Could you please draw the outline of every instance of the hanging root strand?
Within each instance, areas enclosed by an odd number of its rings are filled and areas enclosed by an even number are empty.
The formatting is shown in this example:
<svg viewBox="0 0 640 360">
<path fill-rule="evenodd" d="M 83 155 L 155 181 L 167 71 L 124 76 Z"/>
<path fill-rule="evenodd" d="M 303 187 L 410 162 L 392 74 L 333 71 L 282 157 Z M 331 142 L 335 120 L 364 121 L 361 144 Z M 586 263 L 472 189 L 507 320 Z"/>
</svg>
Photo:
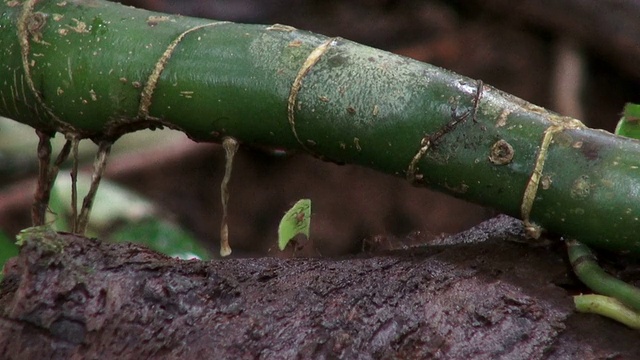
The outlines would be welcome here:
<svg viewBox="0 0 640 360">
<path fill-rule="evenodd" d="M 228 184 L 230 180 L 233 163 L 233 159 L 240 144 L 233 138 L 229 137 L 225 137 L 222 144 L 225 151 L 225 171 L 223 179 L 221 183 L 221 198 L 223 211 L 220 234 L 221 234 L 220 243 L 220 255 L 223 257 L 230 255 L 232 250 L 229 244 L 228 215 L 228 209 L 229 195 Z"/>
<path fill-rule="evenodd" d="M 94 167 L 90 187 L 88 192 L 83 201 L 82 207 L 77 221 L 76 230 L 77 234 L 84 234 L 88 223 L 91 209 L 103 174 L 107 164 L 107 161 L 113 141 L 104 140 L 99 143 L 98 151 L 94 163 Z"/>
<path fill-rule="evenodd" d="M 41 131 L 36 130 L 39 140 L 37 151 L 39 166 L 37 185 L 34 197 L 31 214 L 33 226 L 37 226 L 44 225 L 52 188 L 58 173 L 60 165 L 67 159 L 71 148 L 71 142 L 67 141 L 61 150 L 53 164 L 51 164 L 52 147 L 51 144 L 51 135 Z"/>
<path fill-rule="evenodd" d="M 71 206 L 72 213 L 71 220 L 72 221 L 71 228 L 72 233 L 78 233 L 78 211 L 77 188 L 78 158 L 78 152 L 79 144 L 80 140 L 78 136 L 68 136 L 68 138 L 71 142 L 72 146 L 71 153 L 72 151 L 72 168 L 70 172 L 70 176 L 72 181 Z"/>
</svg>

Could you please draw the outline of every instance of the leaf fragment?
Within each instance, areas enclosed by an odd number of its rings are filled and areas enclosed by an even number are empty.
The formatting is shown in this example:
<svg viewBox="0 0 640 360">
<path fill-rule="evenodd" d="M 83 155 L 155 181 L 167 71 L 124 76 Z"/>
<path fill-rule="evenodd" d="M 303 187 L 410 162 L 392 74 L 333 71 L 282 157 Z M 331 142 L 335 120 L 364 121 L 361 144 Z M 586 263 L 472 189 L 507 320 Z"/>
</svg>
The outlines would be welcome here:
<svg viewBox="0 0 640 360">
<path fill-rule="evenodd" d="M 615 134 L 635 139 L 640 139 L 640 104 L 627 103 L 624 108 L 622 117 L 618 123 L 615 130 Z"/>
<path fill-rule="evenodd" d="M 283 251 L 291 240 L 298 234 L 302 234 L 309 238 L 311 215 L 311 199 L 302 199 L 298 201 L 285 213 L 280 222 L 278 230 L 278 245 L 280 250 Z"/>
</svg>

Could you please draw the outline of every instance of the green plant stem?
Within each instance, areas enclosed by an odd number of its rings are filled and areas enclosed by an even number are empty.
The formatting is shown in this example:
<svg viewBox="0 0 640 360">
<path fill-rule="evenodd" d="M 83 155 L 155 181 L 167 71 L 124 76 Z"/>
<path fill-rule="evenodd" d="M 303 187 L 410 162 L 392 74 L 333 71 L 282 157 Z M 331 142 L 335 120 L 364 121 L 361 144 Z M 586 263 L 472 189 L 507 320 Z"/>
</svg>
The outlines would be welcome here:
<svg viewBox="0 0 640 360">
<path fill-rule="evenodd" d="M 95 141 L 111 141 L 130 131 L 164 126 L 180 130 L 196 141 L 220 142 L 227 135 L 244 144 L 300 150 L 329 161 L 358 164 L 406 178 L 415 184 L 428 187 L 523 218 L 530 234 L 537 235 L 542 227 L 594 246 L 640 255 L 640 244 L 637 240 L 640 209 L 640 142 L 585 128 L 578 121 L 558 115 L 476 81 L 424 63 L 338 38 L 329 38 L 281 25 L 244 25 L 149 12 L 99 0 L 90 1 L 29 0 L 0 2 L 0 114 L 48 133 L 58 132 Z"/>
<path fill-rule="evenodd" d="M 582 282 L 595 292 L 612 297 L 618 300 L 623 304 L 635 311 L 640 313 L 640 289 L 630 285 L 608 274 L 598 265 L 594 256 L 588 247 L 575 240 L 568 240 L 567 243 L 569 258 L 575 273 Z"/>
<path fill-rule="evenodd" d="M 608 317 L 624 324 L 634 329 L 640 329 L 640 314 L 630 309 L 616 299 L 601 295 L 595 295 L 582 295 L 574 296 L 574 303 L 577 311 L 587 313 L 592 313 Z"/>
</svg>

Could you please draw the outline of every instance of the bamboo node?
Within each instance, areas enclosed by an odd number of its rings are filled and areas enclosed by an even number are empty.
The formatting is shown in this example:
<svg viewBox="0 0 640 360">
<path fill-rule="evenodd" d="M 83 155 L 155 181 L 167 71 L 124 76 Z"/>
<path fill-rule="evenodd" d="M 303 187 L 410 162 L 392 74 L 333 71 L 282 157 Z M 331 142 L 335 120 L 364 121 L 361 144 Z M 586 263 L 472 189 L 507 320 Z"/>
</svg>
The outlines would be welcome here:
<svg viewBox="0 0 640 360">
<path fill-rule="evenodd" d="M 42 13 L 33 11 L 38 0 L 28 0 L 23 3 L 23 8 L 17 23 L 18 34 L 20 46 L 22 65 L 24 73 L 24 80 L 39 106 L 43 108 L 56 125 L 61 132 L 67 132 L 74 131 L 74 127 L 60 119 L 45 102 L 33 79 L 31 68 L 35 65 L 35 61 L 29 59 L 31 52 L 31 41 L 42 44 L 48 45 L 42 37 L 42 30 L 46 24 L 46 16 Z"/>
<path fill-rule="evenodd" d="M 293 135 L 302 148 L 309 152 L 312 152 L 299 137 L 296 129 L 295 116 L 295 112 L 297 97 L 301 89 L 303 80 L 304 78 L 330 47 L 335 45 L 338 38 L 329 38 L 313 50 L 310 53 L 298 72 L 291 87 L 287 105 L 288 115 L 288 120 L 290 124 Z M 278 29 L 274 28 L 274 30 L 282 30 Z"/>
<path fill-rule="evenodd" d="M 532 209 L 543 174 L 544 165 L 548 154 L 549 147 L 552 142 L 554 135 L 568 129 L 582 129 L 586 126 L 578 120 L 567 117 L 552 115 L 548 117 L 552 124 L 544 132 L 543 138 L 537 154 L 533 170 L 526 185 L 521 205 L 521 216 L 525 224 L 525 233 L 533 235 L 529 237 L 537 238 L 536 234 L 539 238 L 539 226 L 533 224 L 530 220 L 530 216 Z"/>
<path fill-rule="evenodd" d="M 451 108 L 451 120 L 444 125 L 430 136 L 426 135 L 421 139 L 420 147 L 412 159 L 406 171 L 406 179 L 411 183 L 422 182 L 423 176 L 417 176 L 416 172 L 418 169 L 418 163 L 424 156 L 429 149 L 435 147 L 436 143 L 443 137 L 454 130 L 457 126 L 466 121 L 470 115 L 474 124 L 477 123 L 476 117 L 479 104 L 483 91 L 484 85 L 481 80 L 477 80 L 476 92 L 473 97 L 473 102 L 471 110 L 466 111 L 461 114 L 457 114 L 457 108 L 454 104 Z"/>
<path fill-rule="evenodd" d="M 149 119 L 149 109 L 152 103 L 152 97 L 160 77 L 173 53 L 178 45 L 189 33 L 205 28 L 230 23 L 227 21 L 223 21 L 221 22 L 216 22 L 199 25 L 186 30 L 177 36 L 167 47 L 156 63 L 143 88 L 141 95 L 138 112 L 138 118 L 145 120 Z M 182 97 L 187 95 L 181 94 Z"/>
</svg>

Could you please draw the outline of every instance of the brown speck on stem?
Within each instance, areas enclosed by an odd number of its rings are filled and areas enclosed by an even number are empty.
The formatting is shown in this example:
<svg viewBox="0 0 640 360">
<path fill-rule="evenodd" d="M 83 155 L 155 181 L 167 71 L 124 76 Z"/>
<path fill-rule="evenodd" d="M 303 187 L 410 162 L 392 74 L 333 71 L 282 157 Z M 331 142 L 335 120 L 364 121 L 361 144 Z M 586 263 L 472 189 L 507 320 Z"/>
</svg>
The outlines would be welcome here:
<svg viewBox="0 0 640 360">
<path fill-rule="evenodd" d="M 28 18 L 27 23 L 27 29 L 29 33 L 32 37 L 33 41 L 38 42 L 42 42 L 42 30 L 46 24 L 46 15 L 40 12 L 35 12 Z"/>
<path fill-rule="evenodd" d="M 496 122 L 496 127 L 502 127 L 506 125 L 508 116 L 511 112 L 512 111 L 506 108 L 500 113 Z"/>
<path fill-rule="evenodd" d="M 67 25 L 67 27 L 77 33 L 89 33 L 88 26 L 83 22 L 77 19 L 73 18 L 72 20 L 75 22 L 75 26 L 71 26 Z"/>
<path fill-rule="evenodd" d="M 573 182 L 570 193 L 572 198 L 580 199 L 584 199 L 590 195 L 591 189 L 593 186 L 588 175 L 582 175 Z"/>
<path fill-rule="evenodd" d="M 552 178 L 548 175 L 544 175 L 541 179 L 540 183 L 543 190 L 548 190 L 551 186 L 552 182 Z"/>
<path fill-rule="evenodd" d="M 296 30 L 297 29 L 291 26 L 279 24 L 275 24 L 266 28 L 266 30 L 271 31 L 276 31 L 291 32 Z"/>
<path fill-rule="evenodd" d="M 502 139 L 492 145 L 490 152 L 489 159 L 490 162 L 496 165 L 505 165 L 511 162 L 514 156 L 515 152 L 513 148 L 509 143 Z"/>
<path fill-rule="evenodd" d="M 147 24 L 149 27 L 153 27 L 157 25 L 161 22 L 165 21 L 169 21 L 171 19 L 167 16 L 149 16 L 147 19 Z"/>
</svg>

